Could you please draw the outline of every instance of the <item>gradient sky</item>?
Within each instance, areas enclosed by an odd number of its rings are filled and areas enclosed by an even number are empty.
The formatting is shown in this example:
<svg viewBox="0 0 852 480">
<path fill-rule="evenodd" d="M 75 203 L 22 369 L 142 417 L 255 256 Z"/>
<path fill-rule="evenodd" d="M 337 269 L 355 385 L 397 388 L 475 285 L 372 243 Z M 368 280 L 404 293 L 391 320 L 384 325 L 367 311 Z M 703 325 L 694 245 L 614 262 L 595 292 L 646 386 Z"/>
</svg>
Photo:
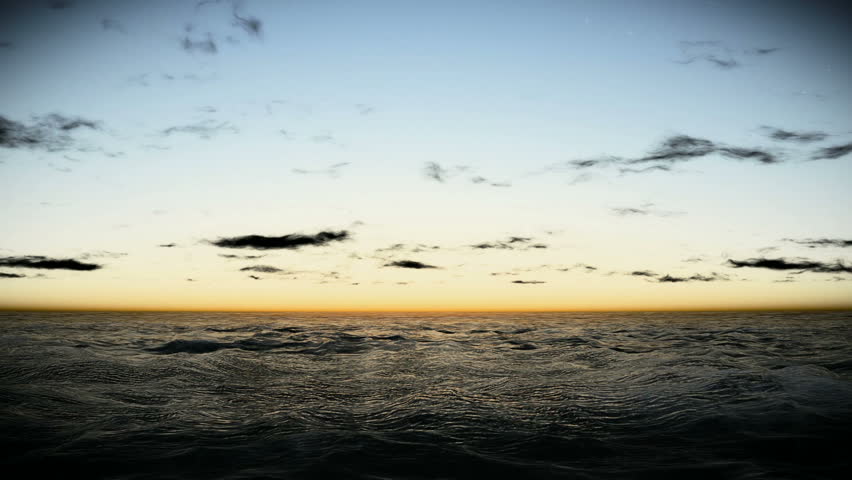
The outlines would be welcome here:
<svg viewBox="0 0 852 480">
<path fill-rule="evenodd" d="M 842 3 L 811 1 L 468 1 L 388 2 L 314 1 L 90 1 L 3 2 L 0 12 L 0 206 L 0 308 L 267 310 L 557 310 L 851 308 L 852 170 L 852 37 Z M 244 236 L 314 235 L 323 231 L 348 233 L 348 239 L 294 249 L 256 250 L 217 247 L 213 240 Z M 35 256 L 100 265 L 92 271 L 34 267 Z M 674 137 L 713 146 L 701 155 L 664 147 Z M 415 269 L 391 266 L 404 259 L 436 267 Z M 282 269 L 273 273 L 240 270 L 254 265 Z M 265 255 L 254 260 L 220 255 Z"/>
</svg>

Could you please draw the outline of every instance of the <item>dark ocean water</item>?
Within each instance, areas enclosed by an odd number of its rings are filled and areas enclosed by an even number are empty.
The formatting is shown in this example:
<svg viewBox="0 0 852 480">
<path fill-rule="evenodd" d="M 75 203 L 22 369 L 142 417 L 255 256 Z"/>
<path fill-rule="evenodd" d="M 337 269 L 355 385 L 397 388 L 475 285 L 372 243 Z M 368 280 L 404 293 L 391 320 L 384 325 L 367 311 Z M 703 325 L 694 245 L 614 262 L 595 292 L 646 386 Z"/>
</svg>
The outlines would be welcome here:
<svg viewBox="0 0 852 480">
<path fill-rule="evenodd" d="M 847 478 L 852 455 L 847 443 L 852 430 L 852 313 L 823 313 L 383 315 L 0 313 L 0 447 L 4 472 L 82 474 L 84 478 L 596 478 L 783 479 Z"/>
</svg>

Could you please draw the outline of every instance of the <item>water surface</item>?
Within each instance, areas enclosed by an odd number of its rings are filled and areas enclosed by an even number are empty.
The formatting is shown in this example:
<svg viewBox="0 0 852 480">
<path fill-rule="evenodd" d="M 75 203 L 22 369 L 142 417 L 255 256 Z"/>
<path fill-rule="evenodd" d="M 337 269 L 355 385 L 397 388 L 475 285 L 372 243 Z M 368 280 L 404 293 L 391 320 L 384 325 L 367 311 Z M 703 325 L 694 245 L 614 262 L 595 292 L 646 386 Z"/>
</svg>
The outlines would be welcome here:
<svg viewBox="0 0 852 480">
<path fill-rule="evenodd" d="M 34 475 L 54 469 L 91 478 L 596 478 L 628 479 L 645 478 L 846 478 L 848 459 L 847 439 L 852 429 L 852 313 L 743 313 L 362 315 L 145 313 L 0 313 L 0 449 L 5 470 L 15 467 Z"/>
</svg>

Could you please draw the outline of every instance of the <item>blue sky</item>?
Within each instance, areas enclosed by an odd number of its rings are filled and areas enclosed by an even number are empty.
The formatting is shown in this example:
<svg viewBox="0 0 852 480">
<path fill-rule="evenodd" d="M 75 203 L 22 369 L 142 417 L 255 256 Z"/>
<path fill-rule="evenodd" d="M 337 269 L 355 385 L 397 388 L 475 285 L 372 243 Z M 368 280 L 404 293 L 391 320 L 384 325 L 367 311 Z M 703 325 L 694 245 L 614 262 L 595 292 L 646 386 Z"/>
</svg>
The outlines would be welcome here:
<svg viewBox="0 0 852 480">
<path fill-rule="evenodd" d="M 815 159 L 824 149 L 852 142 L 852 62 L 843 7 L 831 2 L 567 2 L 128 2 L 69 2 L 5 3 L 0 35 L 1 115 L 18 128 L 32 128 L 52 113 L 95 121 L 96 128 L 73 128 L 61 147 L 0 145 L 0 198 L 4 220 L 0 257 L 86 258 L 103 267 L 92 271 L 24 267 L 8 261 L 0 301 L 6 307 L 251 308 L 277 309 L 464 308 L 558 309 L 820 307 L 847 306 L 850 292 L 846 240 L 852 237 L 851 155 Z M 219 254 L 251 254 L 214 247 L 210 239 L 255 235 L 315 234 L 321 231 L 347 231 L 349 240 L 315 247 L 266 250 L 262 259 L 232 260 Z M 678 135 L 713 143 L 712 154 L 641 163 Z M 475 248 L 471 245 L 505 241 L 514 236 L 548 248 Z M 784 259 L 785 268 L 736 267 L 730 261 Z M 252 276 L 239 269 L 259 264 L 287 271 Z M 441 268 L 410 269 L 387 266 L 402 258 Z M 770 165 L 742 155 L 747 150 L 772 155 Z M 817 137 L 771 138 L 780 130 L 795 134 L 817 133 Z M 240 27 L 239 19 L 260 21 L 256 32 Z M 585 168 L 571 162 L 617 158 Z M 841 243 L 805 243 L 816 238 Z M 418 244 L 441 247 L 425 252 Z"/>
</svg>

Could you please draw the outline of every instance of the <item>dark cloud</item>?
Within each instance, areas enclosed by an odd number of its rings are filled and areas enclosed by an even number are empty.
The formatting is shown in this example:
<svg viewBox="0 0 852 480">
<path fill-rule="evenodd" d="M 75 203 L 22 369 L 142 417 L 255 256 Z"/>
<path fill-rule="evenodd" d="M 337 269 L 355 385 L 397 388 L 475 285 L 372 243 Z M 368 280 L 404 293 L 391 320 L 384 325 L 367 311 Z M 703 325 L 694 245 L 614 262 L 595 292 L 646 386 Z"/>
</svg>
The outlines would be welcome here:
<svg viewBox="0 0 852 480">
<path fill-rule="evenodd" d="M 322 231 L 314 235 L 294 234 L 290 234 L 278 237 L 271 237 L 259 235 L 252 235 L 222 238 L 209 242 L 216 246 L 224 248 L 245 248 L 261 250 L 280 249 L 296 249 L 307 246 L 324 246 L 330 243 L 349 239 L 350 235 L 348 231 Z"/>
<path fill-rule="evenodd" d="M 784 258 L 753 258 L 745 260 L 738 260 L 728 259 L 728 265 L 734 268 L 760 268 L 780 271 L 795 270 L 799 273 L 809 272 L 822 273 L 852 273 L 852 266 L 847 265 L 839 260 L 833 263 L 808 260 L 804 259 L 788 260 Z"/>
<path fill-rule="evenodd" d="M 168 243 L 166 244 L 162 244 L 158 245 L 158 247 L 167 248 L 172 248 L 177 247 L 177 244 L 173 243 Z"/>
<path fill-rule="evenodd" d="M 628 163 L 638 163 L 658 161 L 669 162 L 674 162 L 695 159 L 693 158 L 702 157 L 715 152 L 717 147 L 714 143 L 709 140 L 693 137 L 686 135 L 675 135 L 663 141 L 660 147 L 654 150 L 647 156 L 634 160 L 629 161 Z"/>
<path fill-rule="evenodd" d="M 578 263 L 568 267 L 561 267 L 554 270 L 562 272 L 567 272 L 572 271 L 576 269 L 580 269 L 586 273 L 591 273 L 597 271 L 598 269 L 597 267 L 582 263 Z M 546 265 L 541 267 L 547 267 Z"/>
<path fill-rule="evenodd" d="M 0 272 L 0 278 L 24 278 L 27 276 L 26 275 L 14 273 Z"/>
<path fill-rule="evenodd" d="M 542 284 L 546 283 L 545 281 L 529 280 L 530 281 L 520 280 L 515 280 L 510 283 L 517 284 Z"/>
<path fill-rule="evenodd" d="M 753 160 L 763 164 L 771 164 L 780 163 L 780 160 L 774 155 L 763 150 L 737 147 L 722 147 L 718 150 L 720 154 L 726 157 L 741 160 Z"/>
<path fill-rule="evenodd" d="M 181 47 L 186 51 L 191 53 L 197 51 L 208 54 L 216 54 L 218 50 L 217 44 L 210 33 L 208 33 L 207 38 L 199 40 L 194 40 L 187 36 L 182 39 L 180 43 Z"/>
<path fill-rule="evenodd" d="M 228 259 L 249 260 L 259 259 L 265 257 L 265 255 L 245 255 L 225 254 L 219 254 L 220 257 Z"/>
<path fill-rule="evenodd" d="M 74 140 L 70 135 L 72 131 L 83 128 L 97 130 L 101 127 L 98 122 L 79 117 L 69 117 L 59 114 L 53 113 L 39 117 L 34 117 L 34 123 L 28 125 L 0 116 L 0 147 L 13 149 L 18 148 L 39 149 L 49 151 L 59 151 L 67 149 L 73 146 Z"/>
<path fill-rule="evenodd" d="M 102 268 L 102 265 L 81 262 L 75 259 L 55 259 L 42 256 L 23 256 L 21 257 L 4 257 L 0 258 L 0 267 L 19 268 L 46 269 L 57 269 L 83 271 L 90 271 Z"/>
<path fill-rule="evenodd" d="M 261 277 L 260 277 L 253 275 L 249 275 L 248 277 L 255 280 L 261 280 Z"/>
<path fill-rule="evenodd" d="M 813 160 L 826 159 L 836 159 L 846 155 L 852 152 L 852 143 L 848 143 L 846 144 L 823 148 L 819 150 L 811 157 Z"/>
<path fill-rule="evenodd" d="M 813 131 L 808 132 L 806 131 L 795 132 L 772 127 L 766 126 L 762 128 L 767 132 L 767 136 L 772 139 L 782 141 L 793 141 L 801 143 L 805 143 L 821 141 L 827 138 L 829 135 L 823 132 Z"/>
<path fill-rule="evenodd" d="M 285 271 L 274 266 L 264 265 L 255 265 L 253 266 L 249 266 L 241 268 L 240 271 L 248 271 L 262 273 L 280 273 Z"/>
<path fill-rule="evenodd" d="M 192 124 L 173 126 L 162 130 L 162 135 L 167 136 L 174 134 L 189 134 L 198 136 L 199 138 L 208 139 L 214 135 L 225 132 L 236 133 L 240 132 L 237 128 L 227 122 L 217 122 L 213 120 L 205 120 Z"/>
<path fill-rule="evenodd" d="M 445 169 L 438 164 L 434 162 L 427 162 L 424 168 L 424 175 L 428 178 L 439 182 L 443 182 L 446 180 L 447 172 Z"/>
<path fill-rule="evenodd" d="M 800 240 L 787 238 L 783 241 L 791 242 L 807 246 L 810 248 L 823 247 L 852 247 L 852 240 L 842 239 L 830 239 L 826 238 L 816 239 L 806 239 Z"/>
<path fill-rule="evenodd" d="M 776 52 L 781 49 L 777 47 L 772 47 L 770 48 L 754 48 L 746 50 L 745 53 L 749 54 L 754 55 L 762 56 L 771 54 Z"/>
<path fill-rule="evenodd" d="M 640 271 L 634 271 L 630 273 L 631 276 L 652 277 L 656 277 L 659 275 L 655 273 L 647 270 L 642 270 Z"/>
<path fill-rule="evenodd" d="M 492 242 L 487 242 L 471 245 L 470 248 L 482 250 L 487 249 L 514 250 L 545 249 L 549 247 L 547 245 L 539 243 L 531 243 L 533 239 L 529 237 L 522 237 L 512 236 L 505 240 Z"/>
<path fill-rule="evenodd" d="M 411 269 L 433 269 L 440 268 L 435 266 L 422 263 L 417 261 L 407 260 L 401 260 L 399 261 L 394 261 L 386 264 L 383 266 L 389 267 L 393 267 Z"/>
<path fill-rule="evenodd" d="M 233 25 L 242 29 L 251 36 L 258 37 L 262 36 L 262 21 L 256 17 L 250 16 L 244 17 L 240 16 L 235 7 L 233 14 L 234 21 Z"/>
<path fill-rule="evenodd" d="M 774 154 L 758 148 L 748 148 L 720 145 L 706 139 L 683 135 L 675 135 L 664 140 L 661 145 L 644 157 L 626 161 L 627 164 L 633 164 L 653 162 L 660 162 L 671 163 L 689 161 L 715 153 L 720 154 L 728 158 L 740 160 L 750 160 L 762 164 L 772 164 L 781 162 Z"/>
<path fill-rule="evenodd" d="M 666 274 L 657 278 L 657 282 L 662 283 L 680 283 L 697 281 L 700 282 L 708 282 L 729 280 L 724 275 L 720 275 L 715 272 L 708 276 L 697 274 L 687 277 L 677 277 Z"/>
<path fill-rule="evenodd" d="M 116 31 L 123 34 L 127 33 L 122 23 L 117 20 L 110 18 L 102 18 L 100 23 L 103 30 L 108 31 L 113 30 L 111 31 Z"/>
</svg>

